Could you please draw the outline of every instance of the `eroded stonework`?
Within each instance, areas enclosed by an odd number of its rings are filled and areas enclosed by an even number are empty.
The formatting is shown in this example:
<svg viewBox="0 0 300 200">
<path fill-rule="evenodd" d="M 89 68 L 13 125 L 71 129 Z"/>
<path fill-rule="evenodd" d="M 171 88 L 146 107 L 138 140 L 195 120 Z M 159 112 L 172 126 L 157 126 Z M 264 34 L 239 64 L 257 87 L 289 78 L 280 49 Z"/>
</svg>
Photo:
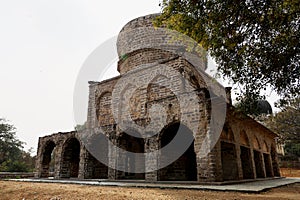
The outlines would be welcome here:
<svg viewBox="0 0 300 200">
<path fill-rule="evenodd" d="M 87 123 L 86 129 L 78 132 L 59 133 L 39 138 L 39 142 L 36 169 L 36 177 L 50 177 L 52 170 L 54 178 L 107 179 L 115 180 L 122 179 L 140 179 L 148 181 L 182 181 L 215 182 L 262 178 L 280 176 L 276 151 L 275 134 L 259 123 L 249 117 L 237 112 L 231 104 L 230 89 L 226 88 L 226 117 L 221 135 L 215 138 L 216 142 L 209 154 L 203 157 L 201 150 L 205 137 L 213 131 L 215 127 L 210 127 L 211 113 L 211 102 L 214 97 L 210 93 L 205 80 L 210 77 L 204 71 L 200 75 L 196 69 L 206 70 L 207 64 L 205 54 L 199 61 L 196 66 L 186 58 L 166 49 L 151 48 L 147 42 L 161 40 L 160 35 L 150 34 L 139 30 L 139 38 L 133 38 L 127 38 L 124 32 L 152 26 L 152 20 L 155 14 L 135 19 L 125 25 L 120 34 L 117 45 L 120 58 L 118 65 L 120 76 L 100 82 L 90 82 L 89 89 L 89 99 Z M 170 155 L 159 154 L 155 157 L 146 156 L 142 159 L 131 157 L 116 148 L 109 147 L 106 141 L 101 141 L 91 145 L 93 149 L 87 148 L 83 139 L 87 135 L 91 134 L 95 137 L 99 134 L 104 134 L 112 144 L 129 152 L 146 153 L 160 149 L 168 144 L 175 136 L 179 126 L 183 127 L 186 137 L 193 137 L 193 142 L 183 154 L 174 162 L 160 169 L 159 166 L 163 160 L 167 160 Z M 122 130 L 117 122 L 126 122 L 129 118 L 137 124 L 144 127 L 151 124 L 150 111 L 157 104 L 161 105 L 161 110 L 165 111 L 165 125 L 159 134 L 146 138 L 133 137 Z M 147 86 L 137 87 L 129 98 L 128 107 L 131 115 L 126 117 L 122 113 L 122 104 L 119 109 L 118 116 L 114 116 L 112 109 L 113 100 L 120 102 L 126 98 L 126 92 L 132 90 L 130 84 L 117 88 L 118 81 L 127 76 L 143 76 L 150 74 L 154 76 Z M 183 99 L 183 105 L 193 110 L 197 110 L 198 114 L 189 113 L 180 106 L 179 99 Z M 141 173 L 131 173 L 132 169 L 139 171 L 158 168 L 158 170 Z M 142 70 L 151 70 L 147 73 L 139 73 L 139 66 L 143 66 Z M 191 104 L 193 95 L 197 96 L 197 103 Z M 102 158 L 110 167 L 100 162 L 98 156 Z M 113 98 L 113 94 L 117 89 L 119 96 Z M 116 166 L 121 166 L 125 171 L 117 170 Z M 183 77 L 178 85 L 178 74 Z M 167 77 L 161 74 L 171 74 L 173 77 Z M 183 119 L 183 115 L 188 116 L 188 120 Z M 134 130 L 137 134 L 141 134 L 138 130 Z M 92 152 L 100 152 L 97 156 Z M 165 67 L 156 67 L 160 65 Z M 128 42 L 129 39 L 134 41 Z"/>
</svg>

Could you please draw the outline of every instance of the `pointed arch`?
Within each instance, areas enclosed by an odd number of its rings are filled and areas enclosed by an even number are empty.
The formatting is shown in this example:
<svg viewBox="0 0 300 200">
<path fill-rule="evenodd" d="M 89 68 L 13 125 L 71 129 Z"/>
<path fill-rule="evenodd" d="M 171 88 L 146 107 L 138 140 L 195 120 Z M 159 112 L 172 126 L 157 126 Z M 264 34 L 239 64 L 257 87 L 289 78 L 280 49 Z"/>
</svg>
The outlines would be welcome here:
<svg viewBox="0 0 300 200">
<path fill-rule="evenodd" d="M 133 130 L 128 130 L 126 131 L 121 133 L 118 138 L 118 146 L 126 151 L 126 152 L 119 152 L 118 157 L 118 165 L 123 166 L 124 166 L 124 171 L 118 171 L 118 179 L 145 179 L 145 173 L 135 173 L 135 171 L 144 171 L 145 169 L 145 159 L 140 157 L 139 156 L 127 153 L 128 152 L 139 153 L 144 153 L 145 151 L 145 143 L 143 138 L 141 138 L 139 134 L 139 133 Z M 138 137 L 134 137 L 138 135 L 139 135 Z"/>
<path fill-rule="evenodd" d="M 252 162 L 252 157 L 251 153 L 250 144 L 249 138 L 247 134 L 243 129 L 240 133 L 240 158 L 242 166 L 243 175 L 243 179 L 253 179 L 254 177 L 254 172 Z"/>
<path fill-rule="evenodd" d="M 261 148 L 260 142 L 259 141 L 257 137 L 255 136 L 254 135 L 253 142 L 253 149 L 260 150 Z"/>
<path fill-rule="evenodd" d="M 243 129 L 240 133 L 240 144 L 247 147 L 250 147 L 250 143 L 249 138 L 247 134 Z"/>
<path fill-rule="evenodd" d="M 101 93 L 99 97 L 97 97 L 96 102 L 96 117 L 99 125 L 102 126 L 111 124 L 115 124 L 112 112 L 112 93 L 109 91 L 105 91 Z"/>
<path fill-rule="evenodd" d="M 54 151 L 56 144 L 51 140 L 50 140 L 45 143 L 45 144 L 42 155 L 42 170 L 41 177 L 48 177 L 50 176 L 50 172 L 54 172 L 55 168 L 55 156 Z"/>
<path fill-rule="evenodd" d="M 79 172 L 80 151 L 81 146 L 80 143 L 77 138 L 73 137 L 72 137 L 68 139 L 67 139 L 63 146 L 62 157 L 62 163 L 60 173 L 60 177 L 63 178 L 78 178 Z"/>
<path fill-rule="evenodd" d="M 158 180 L 163 181 L 197 181 L 197 171 L 196 156 L 194 148 L 194 140 L 186 151 L 176 160 L 172 163 L 158 171 Z M 183 137 L 190 137 L 194 138 L 192 131 L 186 126 L 177 122 L 176 123 L 172 123 L 167 126 L 161 131 L 160 136 L 160 149 L 169 144 L 173 139 L 176 135 L 179 128 L 182 129 L 182 133 L 186 136 Z M 159 159 L 159 163 L 165 163 L 173 155 L 166 155 L 162 154 Z M 180 150 L 180 147 L 174 147 L 174 151 Z"/>
<path fill-rule="evenodd" d="M 235 142 L 235 138 L 233 132 L 231 128 L 228 124 L 225 124 L 221 133 L 221 136 L 220 136 L 223 141 L 225 141 L 233 143 Z"/>
</svg>

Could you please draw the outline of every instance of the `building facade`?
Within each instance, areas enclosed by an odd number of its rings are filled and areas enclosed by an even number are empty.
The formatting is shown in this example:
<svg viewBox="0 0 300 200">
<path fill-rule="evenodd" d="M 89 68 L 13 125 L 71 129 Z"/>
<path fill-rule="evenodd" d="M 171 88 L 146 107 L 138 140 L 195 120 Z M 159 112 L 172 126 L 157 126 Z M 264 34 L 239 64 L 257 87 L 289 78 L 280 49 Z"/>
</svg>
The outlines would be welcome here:
<svg viewBox="0 0 300 200">
<path fill-rule="evenodd" d="M 133 20 L 124 26 L 120 33 L 117 44 L 119 58 L 118 65 L 119 76 L 100 82 L 89 82 L 89 98 L 87 124 L 84 130 L 65 133 L 58 133 L 39 138 L 36 168 L 36 177 L 43 178 L 53 176 L 57 178 L 99 179 L 118 180 L 129 179 L 151 181 L 195 181 L 200 183 L 211 182 L 237 181 L 241 180 L 274 177 L 280 176 L 275 139 L 277 135 L 251 118 L 240 113 L 231 105 L 230 88 L 224 88 L 217 82 L 212 93 L 211 87 L 207 80 L 212 80 L 210 76 L 206 73 L 207 63 L 205 52 L 201 50 L 196 58 L 193 53 L 182 54 L 182 44 L 170 42 L 173 36 L 163 36 L 161 32 L 153 27 L 152 22 L 155 15 L 148 15 Z M 149 152 L 155 152 L 169 145 L 176 136 L 180 128 L 183 138 L 190 142 L 184 151 L 178 154 L 173 161 L 169 161 L 177 152 L 181 144 L 174 145 L 170 151 L 161 151 L 150 156 Z M 124 128 L 127 121 L 135 124 L 140 127 L 149 127 L 146 132 L 134 127 Z M 224 89 L 223 95 L 216 95 L 216 91 Z M 157 126 L 163 126 L 157 134 L 154 130 Z M 208 152 L 204 154 L 207 141 L 213 141 L 208 143 Z"/>
</svg>

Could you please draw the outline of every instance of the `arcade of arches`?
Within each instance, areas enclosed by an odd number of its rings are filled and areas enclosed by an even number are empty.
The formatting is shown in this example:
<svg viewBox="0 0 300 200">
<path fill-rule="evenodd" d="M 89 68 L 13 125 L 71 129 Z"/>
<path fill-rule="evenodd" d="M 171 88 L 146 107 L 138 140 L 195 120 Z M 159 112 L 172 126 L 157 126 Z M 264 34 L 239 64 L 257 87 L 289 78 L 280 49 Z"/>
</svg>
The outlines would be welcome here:
<svg viewBox="0 0 300 200">
<path fill-rule="evenodd" d="M 152 19 L 157 15 L 148 15 L 133 20 L 124 26 L 120 33 L 117 43 L 118 54 L 120 58 L 117 68 L 121 75 L 99 82 L 89 81 L 88 110 L 85 130 L 62 133 L 57 133 L 39 138 L 38 152 L 36 166 L 36 177 L 43 178 L 51 176 L 55 178 L 104 179 L 113 180 L 130 179 L 150 181 L 188 181 L 212 183 L 216 182 L 274 177 L 280 176 L 275 141 L 277 135 L 253 119 L 238 112 L 231 104 L 230 88 L 225 88 L 219 84 L 212 85 L 218 90 L 225 91 L 222 95 L 211 94 L 205 80 L 211 80 L 210 76 L 205 73 L 207 66 L 207 60 L 204 53 L 198 55 L 197 62 L 192 62 L 195 55 L 184 56 L 190 52 L 179 52 L 187 48 L 182 44 L 173 45 L 162 39 L 162 32 L 156 34 L 157 29 L 153 30 L 150 35 L 145 29 L 139 29 L 137 37 L 129 37 L 133 39 L 129 43 L 126 33 L 134 33 L 134 30 L 143 27 L 152 27 Z M 134 130 L 122 130 L 121 121 L 126 123 L 130 120 L 140 127 L 148 127 L 150 137 L 141 137 L 142 131 Z M 227 110 L 217 109 L 220 115 L 225 121 L 213 119 L 211 110 L 213 101 L 223 105 Z M 149 83 L 134 88 L 134 83 L 117 84 L 129 77 L 146 82 L 149 74 Z M 177 136 L 191 141 L 183 153 L 179 154 L 183 139 L 169 145 Z M 203 155 L 203 146 L 207 138 L 213 138 L 215 142 L 210 148 L 208 155 Z M 162 43 L 161 47 L 169 47 L 165 49 L 150 48 L 149 41 Z M 162 151 L 151 156 L 147 153 L 170 147 L 171 151 Z M 220 124 L 220 133 L 214 132 L 215 128 L 211 124 Z M 157 133 L 153 133 L 156 127 L 164 127 Z M 128 100 L 126 107 L 122 104 L 124 99 Z M 141 70 L 137 66 L 147 66 Z M 113 103 L 117 101 L 118 105 L 113 107 Z M 164 66 L 156 67 L 159 63 Z M 118 110 L 117 114 L 111 110 Z M 124 111 L 129 111 L 125 116 Z"/>
<path fill-rule="evenodd" d="M 135 169 L 140 172 L 148 165 L 167 162 L 173 155 L 161 153 L 156 159 L 150 160 L 146 157 L 141 158 L 130 156 L 125 153 L 117 152 L 107 146 L 107 141 L 103 142 L 96 139 L 92 145 L 94 149 L 87 150 L 84 145 L 80 140 L 79 134 L 84 134 L 84 132 L 59 133 L 41 138 L 39 141 L 39 146 L 37 166 L 37 177 L 45 178 L 52 176 L 56 178 L 105 179 L 117 180 L 128 179 L 152 181 L 195 181 L 202 182 L 225 181 L 263 178 L 280 176 L 277 161 L 274 143 L 268 143 L 266 138 L 262 139 L 255 135 L 248 134 L 245 130 L 235 132 L 234 127 L 226 123 L 220 136 L 219 140 L 212 151 L 210 156 L 214 158 L 215 169 L 214 174 L 220 176 L 215 176 L 214 179 L 202 176 L 206 171 L 200 168 L 207 165 L 201 163 L 208 161 L 197 158 L 197 141 L 194 137 L 192 131 L 185 125 L 178 123 L 172 123 L 163 129 L 157 137 L 147 140 L 127 134 L 124 132 L 115 138 L 110 138 L 120 148 L 130 152 L 139 153 L 144 153 L 148 152 L 152 149 L 161 149 L 170 143 L 178 133 L 179 126 L 183 127 L 182 129 L 183 137 L 191 137 L 192 142 L 185 152 L 174 161 L 158 170 L 146 173 L 134 173 Z M 120 171 L 107 167 L 107 165 L 102 163 L 103 159 L 98 159 L 98 156 L 105 157 L 106 161 L 120 165 L 124 167 L 126 171 Z M 179 148 L 175 145 L 172 150 L 174 155 Z M 96 151 L 101 153 L 93 155 Z"/>
</svg>

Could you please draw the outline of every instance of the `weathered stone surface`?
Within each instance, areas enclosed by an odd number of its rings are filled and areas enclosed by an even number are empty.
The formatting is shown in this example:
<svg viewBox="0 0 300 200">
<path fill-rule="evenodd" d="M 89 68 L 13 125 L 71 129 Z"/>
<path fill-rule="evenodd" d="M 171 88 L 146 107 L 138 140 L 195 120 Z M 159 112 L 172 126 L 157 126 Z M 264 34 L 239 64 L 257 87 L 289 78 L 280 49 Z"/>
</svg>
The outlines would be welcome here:
<svg viewBox="0 0 300 200">
<path fill-rule="evenodd" d="M 58 133 L 39 138 L 39 142 L 36 167 L 36 177 L 48 177 L 50 171 L 54 171 L 54 178 L 67 178 L 76 177 L 82 179 L 144 179 L 148 181 L 183 181 L 216 182 L 234 180 L 253 179 L 280 176 L 276 151 L 275 134 L 254 120 L 237 112 L 231 104 L 230 89 L 226 89 L 225 96 L 220 97 L 226 104 L 226 118 L 221 135 L 215 134 L 215 129 L 212 125 L 211 102 L 217 100 L 209 90 L 208 81 L 210 77 L 204 72 L 199 73 L 199 69 L 205 69 L 207 65 L 206 58 L 199 58 L 198 68 L 188 61 L 186 57 L 178 55 L 172 51 L 148 48 L 143 43 L 149 42 L 149 36 L 143 41 L 143 33 L 142 31 L 138 42 L 131 41 L 134 47 L 130 47 L 128 41 L 121 35 L 118 41 L 118 49 L 120 57 L 118 68 L 120 76 L 100 82 L 90 82 L 87 124 L 86 130 L 78 132 Z M 184 128 L 185 137 L 193 137 L 193 142 L 181 156 L 169 165 L 152 171 L 173 157 L 169 153 L 149 154 L 167 145 L 176 135 L 179 124 Z M 121 33 L 143 27 L 151 27 L 151 15 L 136 19 L 130 22 L 122 29 Z M 132 121 L 141 127 L 149 127 L 145 133 L 134 128 L 122 130 L 122 123 Z M 203 156 L 202 148 L 206 141 L 217 141 L 207 155 Z M 122 149 L 127 151 L 146 154 L 144 158 L 128 156 Z M 109 139 L 98 141 L 97 137 L 102 134 Z M 139 173 L 125 172 L 132 170 L 143 171 L 144 168 L 147 173 Z M 155 129 L 161 125 L 163 129 L 155 135 Z M 154 34 L 152 39 L 160 40 L 159 35 Z M 102 161 L 109 163 L 109 167 L 99 161 L 99 155 Z M 218 89 L 222 90 L 222 86 L 217 84 Z M 93 144 L 87 148 L 86 143 Z M 119 167 L 126 170 L 115 170 Z M 126 79 L 128 84 L 121 82 Z M 178 149 L 174 148 L 174 155 Z M 108 141 L 114 146 L 108 145 Z M 129 132 L 137 135 L 132 136 Z M 126 53 L 125 57 L 120 55 Z M 129 38 L 133 40 L 137 38 Z"/>
</svg>

